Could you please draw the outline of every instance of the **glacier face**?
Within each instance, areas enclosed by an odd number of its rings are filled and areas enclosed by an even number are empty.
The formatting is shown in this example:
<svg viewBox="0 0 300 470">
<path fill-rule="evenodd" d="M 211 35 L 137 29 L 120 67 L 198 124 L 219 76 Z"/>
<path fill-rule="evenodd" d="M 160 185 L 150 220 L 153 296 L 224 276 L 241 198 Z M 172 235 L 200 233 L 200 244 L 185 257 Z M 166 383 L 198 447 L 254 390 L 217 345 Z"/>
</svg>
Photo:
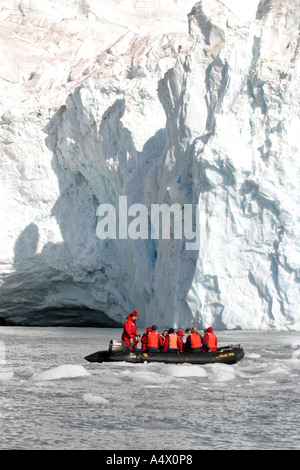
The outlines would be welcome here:
<svg viewBox="0 0 300 470">
<path fill-rule="evenodd" d="M 1 158 L 0 177 L 1 181 L 0 316 L 16 323 L 39 324 L 109 324 L 109 320 L 122 323 L 129 311 L 139 310 L 139 325 L 188 326 L 223 328 L 300 328 L 300 311 L 298 306 L 300 265 L 299 232 L 299 35 L 300 2 L 267 0 L 203 0 L 197 3 L 180 0 L 158 0 L 112 1 L 63 1 L 5 1 L 0 8 L 2 54 L 6 64 L 0 72 Z M 100 240 L 96 235 L 98 204 L 109 203 L 117 207 L 119 195 L 126 195 L 130 204 L 141 203 L 148 207 L 154 203 L 198 203 L 200 230 L 200 251 L 186 251 L 184 240 Z"/>
</svg>

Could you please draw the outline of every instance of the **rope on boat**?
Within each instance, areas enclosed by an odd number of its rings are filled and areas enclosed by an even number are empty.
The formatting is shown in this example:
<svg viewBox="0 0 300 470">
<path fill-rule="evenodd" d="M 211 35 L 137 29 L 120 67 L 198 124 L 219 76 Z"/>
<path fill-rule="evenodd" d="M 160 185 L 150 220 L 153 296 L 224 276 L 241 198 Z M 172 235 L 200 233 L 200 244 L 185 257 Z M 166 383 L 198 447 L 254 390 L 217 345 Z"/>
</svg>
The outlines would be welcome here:
<svg viewBox="0 0 300 470">
<path fill-rule="evenodd" d="M 221 353 L 226 351 L 231 350 L 234 348 L 239 349 L 241 348 L 241 344 L 240 343 L 236 345 L 229 345 L 228 347 L 224 348 L 222 348 L 219 352 Z"/>
</svg>

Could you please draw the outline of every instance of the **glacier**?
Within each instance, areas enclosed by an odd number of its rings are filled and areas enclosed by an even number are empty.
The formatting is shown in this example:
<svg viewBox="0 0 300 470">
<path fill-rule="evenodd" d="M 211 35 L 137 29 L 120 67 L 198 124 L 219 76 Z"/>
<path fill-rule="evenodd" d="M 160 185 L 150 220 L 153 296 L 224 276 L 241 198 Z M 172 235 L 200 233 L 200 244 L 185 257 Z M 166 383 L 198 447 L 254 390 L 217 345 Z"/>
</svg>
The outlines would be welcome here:
<svg viewBox="0 0 300 470">
<path fill-rule="evenodd" d="M 212 326 L 216 329 L 300 329 L 299 289 L 300 269 L 299 151 L 300 147 L 299 106 L 299 36 L 300 2 L 271 0 L 203 0 L 198 2 L 183 0 L 55 0 L 2 0 L 0 8 L 1 36 L 0 105 L 0 235 L 0 319 L 8 324 L 119 326 L 134 308 L 139 312 L 137 323 L 140 327 L 155 323 L 161 327 Z M 100 204 L 118 205 L 119 197 L 126 195 L 130 204 L 197 204 L 200 229 L 200 245 L 197 251 L 185 250 L 185 240 L 143 239 L 101 240 L 96 236 L 97 210 Z"/>
</svg>

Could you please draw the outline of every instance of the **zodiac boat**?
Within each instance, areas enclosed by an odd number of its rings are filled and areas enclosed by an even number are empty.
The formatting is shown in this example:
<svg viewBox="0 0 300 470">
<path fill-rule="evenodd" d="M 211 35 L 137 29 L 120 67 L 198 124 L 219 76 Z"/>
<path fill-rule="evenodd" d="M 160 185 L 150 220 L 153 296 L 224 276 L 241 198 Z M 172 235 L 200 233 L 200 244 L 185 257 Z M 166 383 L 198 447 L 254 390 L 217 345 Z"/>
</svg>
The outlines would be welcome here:
<svg viewBox="0 0 300 470">
<path fill-rule="evenodd" d="M 107 362 L 116 362 L 123 361 L 133 363 L 153 362 L 168 363 L 180 363 L 201 364 L 222 363 L 233 364 L 241 360 L 244 356 L 244 351 L 240 344 L 221 347 L 217 348 L 217 352 L 165 352 L 161 351 L 155 352 L 146 351 L 138 349 L 131 351 L 126 348 L 122 342 L 111 340 L 109 346 L 108 350 L 100 350 L 83 358 L 89 362 L 96 362 L 100 363 Z"/>
</svg>

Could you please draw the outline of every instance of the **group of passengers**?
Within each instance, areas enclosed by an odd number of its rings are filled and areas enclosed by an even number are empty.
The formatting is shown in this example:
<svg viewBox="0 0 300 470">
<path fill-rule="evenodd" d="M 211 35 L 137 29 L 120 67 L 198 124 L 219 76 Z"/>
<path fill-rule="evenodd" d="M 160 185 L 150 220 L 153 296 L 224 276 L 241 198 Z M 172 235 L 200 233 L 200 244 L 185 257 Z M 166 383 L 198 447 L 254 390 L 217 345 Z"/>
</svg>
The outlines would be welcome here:
<svg viewBox="0 0 300 470">
<path fill-rule="evenodd" d="M 161 335 L 157 330 L 157 326 L 153 325 L 152 327 L 148 327 L 141 338 L 142 350 L 153 352 L 159 351 L 170 352 L 181 352 L 185 351 L 194 352 L 200 352 L 205 351 L 212 352 L 216 352 L 217 348 L 217 338 L 211 326 L 204 331 L 204 336 L 200 335 L 196 327 L 186 329 L 185 332 L 179 330 L 175 332 L 173 328 L 163 331 Z M 130 350 L 136 349 L 139 343 L 140 337 L 137 333 L 136 323 L 137 315 L 137 311 L 135 310 L 130 314 L 128 315 L 124 324 L 122 339 L 125 343 L 126 347 Z"/>
</svg>

